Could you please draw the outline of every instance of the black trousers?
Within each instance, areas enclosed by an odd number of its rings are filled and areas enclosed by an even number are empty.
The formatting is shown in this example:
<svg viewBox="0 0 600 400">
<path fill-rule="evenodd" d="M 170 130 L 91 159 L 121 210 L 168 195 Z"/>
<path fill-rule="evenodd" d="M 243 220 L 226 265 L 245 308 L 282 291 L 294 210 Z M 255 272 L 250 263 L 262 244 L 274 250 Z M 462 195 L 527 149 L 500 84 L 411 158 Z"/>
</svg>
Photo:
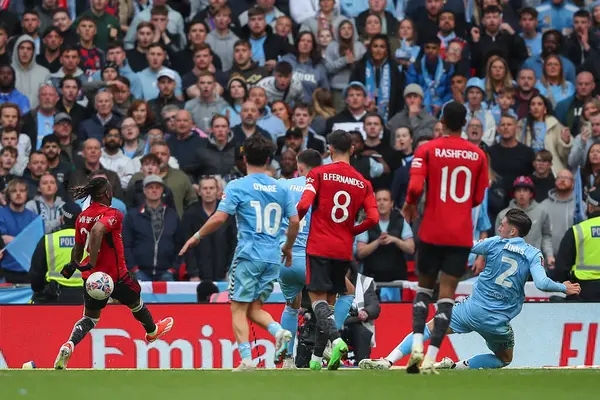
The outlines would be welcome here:
<svg viewBox="0 0 600 400">
<path fill-rule="evenodd" d="M 370 358 L 371 350 L 371 341 L 373 333 L 361 323 L 352 323 L 345 326 L 342 335 L 343 339 L 351 346 L 354 354 L 355 364 L 356 366 L 363 359 Z"/>
<path fill-rule="evenodd" d="M 581 293 L 577 296 L 568 296 L 566 301 L 573 302 L 600 302 L 600 280 L 577 280 L 581 287 Z"/>
</svg>

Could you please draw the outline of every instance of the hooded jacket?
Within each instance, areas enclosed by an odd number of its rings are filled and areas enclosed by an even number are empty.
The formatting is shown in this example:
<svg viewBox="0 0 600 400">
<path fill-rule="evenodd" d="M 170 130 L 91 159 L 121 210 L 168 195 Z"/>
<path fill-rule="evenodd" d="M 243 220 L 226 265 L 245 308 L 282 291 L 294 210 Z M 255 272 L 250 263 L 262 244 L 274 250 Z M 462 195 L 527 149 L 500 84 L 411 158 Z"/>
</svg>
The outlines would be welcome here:
<svg viewBox="0 0 600 400">
<path fill-rule="evenodd" d="M 332 41 L 326 48 L 324 57 L 325 61 L 325 66 L 330 77 L 330 87 L 337 90 L 343 90 L 348 84 L 354 63 L 349 64 L 345 56 L 340 56 L 339 49 L 339 41 Z M 361 42 L 355 41 L 353 44 L 353 52 L 355 60 L 360 60 L 366 52 L 366 48 Z"/>
<path fill-rule="evenodd" d="M 210 47 L 212 51 L 218 55 L 221 60 L 222 66 L 221 70 L 226 71 L 233 67 L 233 52 L 234 44 L 240 39 L 231 30 L 224 36 L 219 35 L 216 29 L 208 34 L 205 41 Z"/>
<path fill-rule="evenodd" d="M 19 60 L 18 53 L 19 46 L 24 42 L 30 42 L 35 46 L 34 39 L 28 35 L 22 35 L 16 42 L 13 50 L 12 59 L 12 65 L 15 71 L 15 88 L 29 98 L 31 110 L 37 107 L 39 103 L 38 98 L 38 94 L 41 84 L 48 81 L 50 76 L 49 70 L 44 67 L 38 65 L 35 59 L 35 55 L 33 55 L 30 65 L 28 67 L 24 67 Z"/>
<path fill-rule="evenodd" d="M 529 217 L 532 221 L 532 226 L 528 235 L 524 238 L 527 243 L 541 250 L 546 258 L 555 256 L 554 255 L 552 240 L 552 228 L 550 218 L 547 210 L 539 203 L 534 200 L 532 200 L 529 206 L 523 210 Z M 502 220 L 510 209 L 515 208 L 519 208 L 516 203 L 516 199 L 512 199 L 509 204 L 509 206 L 500 212 L 496 218 L 495 227 L 497 230 Z"/>
<path fill-rule="evenodd" d="M 551 189 L 547 197 L 541 204 L 546 210 L 550 219 L 552 234 L 552 245 L 554 254 L 557 254 L 560 244 L 565 232 L 573 226 L 574 222 L 574 214 L 576 202 L 574 194 L 572 192 L 568 199 L 562 200 L 558 198 L 556 189 Z"/>
<path fill-rule="evenodd" d="M 301 81 L 293 74 L 288 90 L 282 91 L 276 86 L 276 81 L 274 76 L 264 78 L 255 85 L 264 89 L 268 100 L 271 104 L 276 101 L 283 101 L 287 104 L 292 105 L 304 101 L 304 89 Z"/>
<path fill-rule="evenodd" d="M 42 196 L 39 195 L 34 197 L 34 199 L 29 201 L 25 204 L 25 208 L 42 217 L 44 223 L 45 233 L 48 234 L 57 231 L 61 229 L 61 224 L 60 220 L 61 216 L 60 210 L 65 204 L 61 197 L 56 197 L 53 205 L 50 205 L 45 202 Z"/>
<path fill-rule="evenodd" d="M 217 145 L 213 134 L 209 135 L 208 139 L 203 139 L 202 145 L 197 148 L 196 157 L 197 162 L 192 166 L 194 176 L 205 175 L 219 175 L 223 176 L 228 174 L 235 165 L 235 151 L 237 147 L 233 132 L 231 130 L 227 136 L 227 141 L 223 147 Z"/>
</svg>

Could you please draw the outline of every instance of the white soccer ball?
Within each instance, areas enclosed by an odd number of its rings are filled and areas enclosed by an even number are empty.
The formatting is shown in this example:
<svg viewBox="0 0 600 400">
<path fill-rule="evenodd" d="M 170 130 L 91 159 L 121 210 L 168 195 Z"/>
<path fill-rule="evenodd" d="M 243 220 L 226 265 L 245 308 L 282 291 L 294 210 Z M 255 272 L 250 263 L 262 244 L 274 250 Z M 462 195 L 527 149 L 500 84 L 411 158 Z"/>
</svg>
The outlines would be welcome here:
<svg viewBox="0 0 600 400">
<path fill-rule="evenodd" d="M 104 300 L 108 298 L 112 294 L 114 287 L 114 283 L 111 277 L 107 274 L 103 272 L 94 272 L 87 278 L 85 286 L 86 290 L 90 297 L 97 300 Z"/>
</svg>

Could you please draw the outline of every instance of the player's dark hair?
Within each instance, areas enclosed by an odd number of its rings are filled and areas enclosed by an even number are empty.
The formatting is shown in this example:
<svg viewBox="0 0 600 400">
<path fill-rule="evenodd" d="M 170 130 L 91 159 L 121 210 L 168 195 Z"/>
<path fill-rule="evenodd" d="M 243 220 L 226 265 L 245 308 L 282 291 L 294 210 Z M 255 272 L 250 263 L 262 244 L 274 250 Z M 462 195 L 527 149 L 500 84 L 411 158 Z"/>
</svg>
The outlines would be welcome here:
<svg viewBox="0 0 600 400">
<path fill-rule="evenodd" d="M 73 200 L 83 199 L 89 196 L 91 197 L 92 201 L 97 201 L 103 196 L 105 191 L 110 187 L 110 183 L 106 178 L 102 177 L 97 177 L 90 180 L 86 185 L 73 187 L 70 191 Z"/>
<path fill-rule="evenodd" d="M 254 166 L 262 166 L 266 165 L 273 155 L 277 147 L 273 143 L 261 134 L 254 134 L 245 140 L 244 145 L 244 155 L 248 164 Z"/>
<path fill-rule="evenodd" d="M 509 224 L 517 228 L 519 232 L 519 237 L 525 237 L 529 232 L 532 226 L 532 222 L 525 212 L 519 209 L 510 209 L 505 216 Z"/>
<path fill-rule="evenodd" d="M 352 146 L 352 140 L 351 135 L 347 132 L 343 130 L 336 130 L 328 135 L 327 140 L 329 144 L 337 151 L 341 153 L 349 153 Z"/>
<path fill-rule="evenodd" d="M 443 115 L 442 120 L 445 126 L 452 132 L 460 132 L 465 124 L 467 111 L 465 107 L 461 104 L 455 101 L 451 101 L 451 102 L 445 105 L 443 109 Z"/>
<path fill-rule="evenodd" d="M 302 163 L 310 168 L 314 168 L 320 166 L 322 162 L 321 156 L 319 152 L 313 149 L 308 149 L 303 151 L 298 154 L 297 159 L 298 163 Z"/>
</svg>

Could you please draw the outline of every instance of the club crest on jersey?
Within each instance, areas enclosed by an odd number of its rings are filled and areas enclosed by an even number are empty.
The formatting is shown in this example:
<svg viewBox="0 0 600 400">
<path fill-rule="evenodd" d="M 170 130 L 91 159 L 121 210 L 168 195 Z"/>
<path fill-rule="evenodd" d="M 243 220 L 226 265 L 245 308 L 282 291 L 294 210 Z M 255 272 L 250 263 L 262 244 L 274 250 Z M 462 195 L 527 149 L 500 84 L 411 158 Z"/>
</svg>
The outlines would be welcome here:
<svg viewBox="0 0 600 400">
<path fill-rule="evenodd" d="M 116 218 L 112 217 L 108 219 L 108 222 L 111 226 L 115 224 L 116 222 Z"/>
<path fill-rule="evenodd" d="M 314 182 L 314 178 L 310 177 L 307 177 L 306 179 L 306 183 L 312 183 Z"/>
<path fill-rule="evenodd" d="M 544 259 L 544 258 L 541 254 L 540 257 L 540 263 L 543 268 L 545 266 Z"/>
<path fill-rule="evenodd" d="M 226 199 L 226 195 L 224 191 L 221 197 L 221 200 L 225 200 Z"/>
</svg>

